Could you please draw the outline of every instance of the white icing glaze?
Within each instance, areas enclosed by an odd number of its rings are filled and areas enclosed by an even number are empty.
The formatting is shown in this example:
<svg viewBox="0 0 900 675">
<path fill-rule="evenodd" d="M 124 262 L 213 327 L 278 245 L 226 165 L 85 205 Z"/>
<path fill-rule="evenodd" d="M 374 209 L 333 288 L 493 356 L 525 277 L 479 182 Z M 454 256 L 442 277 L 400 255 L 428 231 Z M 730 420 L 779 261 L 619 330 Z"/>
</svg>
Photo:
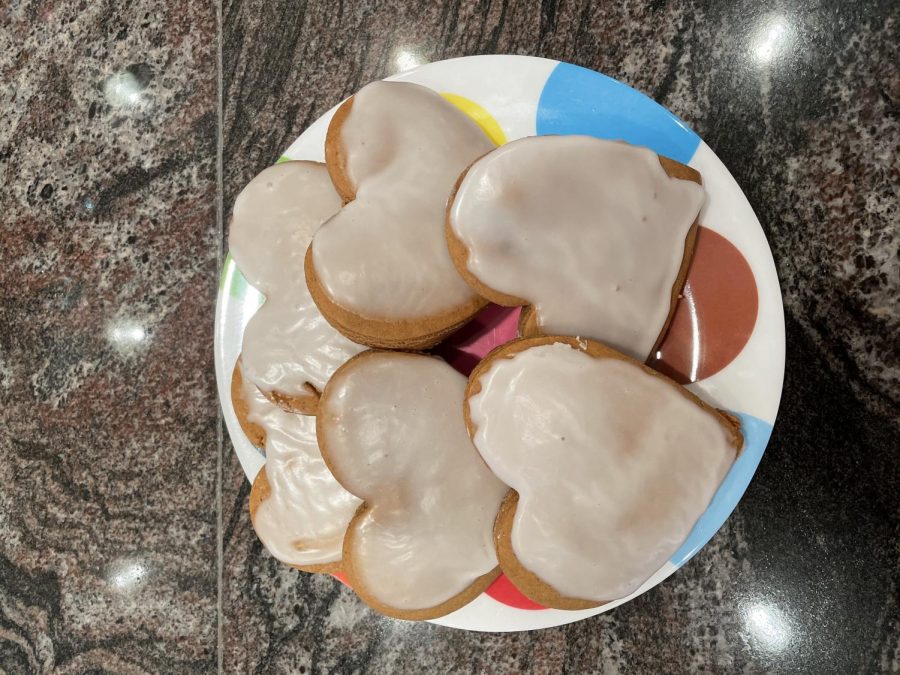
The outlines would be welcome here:
<svg viewBox="0 0 900 675">
<path fill-rule="evenodd" d="M 581 335 L 597 339 L 640 360 L 646 360 L 669 315 L 672 290 L 683 258 L 685 238 L 705 199 L 702 187 L 690 181 L 669 178 L 652 151 L 622 143 L 581 136 L 546 136 L 526 138 L 507 144 L 474 163 L 463 180 L 450 209 L 451 229 L 469 250 L 468 269 L 489 288 L 529 301 L 535 307 L 538 324 L 546 334 Z"/>
<path fill-rule="evenodd" d="M 565 596 L 600 601 L 616 600 L 633 592 L 677 550 L 709 503 L 737 455 L 718 419 L 687 399 L 671 385 L 642 371 L 638 366 L 615 359 L 596 359 L 567 345 L 560 343 L 529 348 L 508 359 L 498 359 L 480 379 L 482 390 L 467 401 L 476 430 L 474 444 L 496 475 L 520 494 L 511 535 L 513 551 L 524 566 Z"/>
<path fill-rule="evenodd" d="M 264 391 L 296 396 L 310 393 L 304 386 L 307 382 L 320 391 L 335 370 L 349 358 L 364 349 L 339 333 L 324 319 L 312 299 L 305 282 L 303 261 L 307 247 L 316 229 L 339 209 L 341 204 L 324 164 L 305 162 L 286 162 L 265 169 L 245 187 L 236 200 L 230 235 L 231 253 L 242 272 L 268 299 L 250 320 L 243 335 L 242 360 L 244 376 Z"/>
<path fill-rule="evenodd" d="M 316 439 L 316 418 L 286 412 L 265 398 L 256 386 L 244 378 L 243 395 L 249 407 L 248 419 L 262 427 L 266 433 L 266 463 L 264 467 L 271 490 L 270 496 L 258 506 L 253 523 L 257 535 L 272 555 L 283 562 L 302 566 L 335 562 L 341 559 L 343 537 L 349 522 L 361 501 L 342 488 L 323 461 Z"/>
<path fill-rule="evenodd" d="M 456 308 L 475 296 L 456 272 L 445 243 L 444 222 L 447 199 L 459 174 L 470 162 L 494 146 L 477 125 L 447 101 L 429 89 L 409 83 L 375 82 L 363 88 L 353 98 L 352 108 L 342 127 L 340 139 L 346 158 L 346 170 L 356 189 L 356 198 L 316 233 L 313 243 L 313 261 L 317 277 L 330 298 L 339 305 L 361 316 L 386 319 L 426 317 Z"/>
<path fill-rule="evenodd" d="M 298 269 L 303 279 L 303 260 L 310 239 L 319 226 L 339 210 L 341 201 L 334 189 L 324 164 L 304 161 L 294 161 L 276 164 L 265 169 L 249 182 L 235 200 L 229 235 L 229 250 L 245 278 L 265 295 L 296 280 Z"/>
<path fill-rule="evenodd" d="M 367 515 L 358 522 L 352 554 L 354 571 L 364 586 L 382 603 L 400 609 L 420 609 L 442 604 L 498 565 L 492 541 L 492 524 L 507 488 L 493 476 L 477 454 L 468 437 L 461 411 L 466 379 L 441 360 L 421 355 L 382 352 L 368 355 L 331 380 L 320 410 L 324 446 L 331 466 L 344 487 L 369 503 Z"/>
</svg>

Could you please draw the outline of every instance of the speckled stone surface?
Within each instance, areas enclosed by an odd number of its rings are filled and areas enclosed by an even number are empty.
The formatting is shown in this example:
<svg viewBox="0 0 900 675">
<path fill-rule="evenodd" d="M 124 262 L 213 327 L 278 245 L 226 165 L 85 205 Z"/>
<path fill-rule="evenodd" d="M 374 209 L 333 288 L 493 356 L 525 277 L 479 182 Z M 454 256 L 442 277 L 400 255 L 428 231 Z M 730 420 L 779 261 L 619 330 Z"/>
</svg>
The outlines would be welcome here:
<svg viewBox="0 0 900 675">
<path fill-rule="evenodd" d="M 217 525 L 216 491 L 219 433 L 211 348 L 214 293 L 219 244 L 216 211 L 216 17 L 214 7 L 179 1 L 124 5 L 102 2 L 11 2 L 0 11 L 0 314 L 0 673 L 195 672 L 215 670 L 217 661 Z"/>
<path fill-rule="evenodd" d="M 900 266 L 900 170 L 900 21 L 895 2 L 672 3 L 506 2 L 341 3 L 249 0 L 113 3 L 23 2 L 0 7 L 0 263 L 0 672 L 536 672 L 748 672 L 862 673 L 900 671 Z M 719 155 L 742 186 L 769 236 L 785 298 L 788 355 L 783 407 L 771 444 L 741 505 L 714 539 L 675 576 L 623 608 L 567 627 L 522 634 L 476 634 L 379 618 L 331 578 L 301 574 L 276 563 L 260 546 L 246 516 L 249 488 L 220 424 L 212 364 L 214 296 L 227 214 L 241 185 L 274 160 L 311 121 L 366 82 L 398 70 L 398 59 L 434 60 L 477 53 L 522 53 L 562 59 L 607 73 L 651 95 L 687 121 Z"/>
</svg>

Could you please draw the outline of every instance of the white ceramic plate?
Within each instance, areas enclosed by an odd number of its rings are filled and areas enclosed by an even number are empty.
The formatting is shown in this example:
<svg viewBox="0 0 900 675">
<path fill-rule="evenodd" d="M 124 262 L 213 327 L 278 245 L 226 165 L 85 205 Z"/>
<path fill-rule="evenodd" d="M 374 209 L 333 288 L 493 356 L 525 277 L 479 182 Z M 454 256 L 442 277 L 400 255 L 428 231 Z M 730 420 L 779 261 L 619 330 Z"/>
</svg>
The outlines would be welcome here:
<svg viewBox="0 0 900 675">
<path fill-rule="evenodd" d="M 778 408 L 783 380 L 785 348 L 783 313 L 780 290 L 770 250 L 756 216 L 734 179 L 708 146 L 679 119 L 641 93 L 600 74 L 567 63 L 521 56 L 477 56 L 432 63 L 387 79 L 419 83 L 441 93 L 474 118 L 498 143 L 536 134 L 588 134 L 643 145 L 700 170 L 709 199 L 700 216 L 702 227 L 686 288 L 657 365 L 710 403 L 739 415 L 743 424 L 746 447 L 684 545 L 633 596 L 591 610 L 571 611 L 535 608 L 502 577 L 484 594 L 465 607 L 433 623 L 470 630 L 493 631 L 531 630 L 569 623 L 610 610 L 658 584 L 684 564 L 712 537 L 736 506 L 753 475 L 769 439 Z M 239 353 L 244 326 L 262 303 L 262 296 L 247 284 L 229 256 L 222 271 L 215 318 L 215 365 L 220 401 L 234 448 L 250 481 L 264 464 L 264 456 L 249 443 L 238 425 L 229 395 L 231 373 Z M 308 128 L 284 153 L 284 158 L 324 161 L 324 137 L 335 106 Z"/>
</svg>

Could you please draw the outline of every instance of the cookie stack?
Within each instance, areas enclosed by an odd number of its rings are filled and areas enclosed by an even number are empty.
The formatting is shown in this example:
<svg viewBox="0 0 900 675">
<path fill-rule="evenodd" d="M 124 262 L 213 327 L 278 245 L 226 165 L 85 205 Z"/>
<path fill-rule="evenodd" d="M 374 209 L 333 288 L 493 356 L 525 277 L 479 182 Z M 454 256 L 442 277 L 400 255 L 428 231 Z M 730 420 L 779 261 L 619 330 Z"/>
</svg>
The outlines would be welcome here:
<svg viewBox="0 0 900 675">
<path fill-rule="evenodd" d="M 364 601 L 385 615 L 414 620 L 440 617 L 474 600 L 502 571 L 529 599 L 564 610 L 591 607 L 632 594 L 679 547 L 707 506 L 743 444 L 739 423 L 643 364 L 665 335 L 690 262 L 704 194 L 698 172 L 643 148 L 582 136 L 528 137 L 497 148 L 473 121 L 431 89 L 408 83 L 375 82 L 346 101 L 333 116 L 325 141 L 325 164 L 293 160 L 268 168 L 250 182 L 235 202 L 228 245 L 241 272 L 267 299 L 247 325 L 232 380 L 232 399 L 242 430 L 267 458 L 251 490 L 250 511 L 255 531 L 273 556 L 306 572 L 341 573 Z M 429 351 L 466 324 L 490 303 L 521 307 L 518 338 L 487 354 L 467 378 Z"/>
</svg>

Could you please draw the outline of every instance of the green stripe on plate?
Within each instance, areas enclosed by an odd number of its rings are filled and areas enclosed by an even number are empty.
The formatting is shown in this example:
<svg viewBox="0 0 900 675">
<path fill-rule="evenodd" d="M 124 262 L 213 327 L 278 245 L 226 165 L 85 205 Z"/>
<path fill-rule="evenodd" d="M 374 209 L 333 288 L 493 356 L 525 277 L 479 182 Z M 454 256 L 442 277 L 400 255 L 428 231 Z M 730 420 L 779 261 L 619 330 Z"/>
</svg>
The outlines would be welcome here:
<svg viewBox="0 0 900 675">
<path fill-rule="evenodd" d="M 220 291 L 227 289 L 230 296 L 236 299 L 241 299 L 246 295 L 248 284 L 246 279 L 237 267 L 230 253 L 228 253 L 225 260 L 220 278 L 219 287 Z"/>
</svg>

